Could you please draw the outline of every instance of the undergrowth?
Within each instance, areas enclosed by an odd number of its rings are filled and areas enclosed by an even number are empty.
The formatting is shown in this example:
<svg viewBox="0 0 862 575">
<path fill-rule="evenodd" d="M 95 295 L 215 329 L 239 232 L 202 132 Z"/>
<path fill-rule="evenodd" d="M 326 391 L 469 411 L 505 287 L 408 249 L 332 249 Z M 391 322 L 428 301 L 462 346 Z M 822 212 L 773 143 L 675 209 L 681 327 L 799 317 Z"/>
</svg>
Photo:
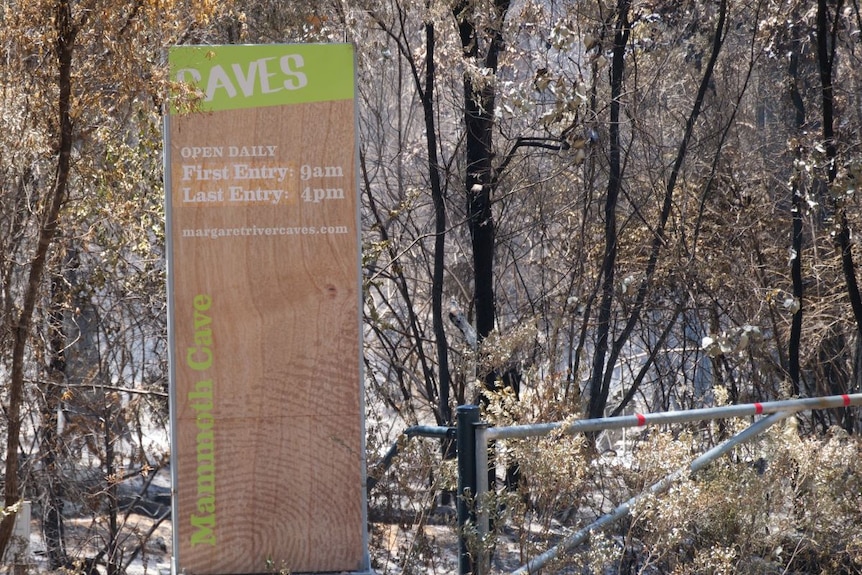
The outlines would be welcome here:
<svg viewBox="0 0 862 575">
<path fill-rule="evenodd" d="M 591 535 L 586 542 L 566 551 L 545 568 L 545 573 L 715 575 L 842 574 L 862 573 L 862 441 L 836 427 L 824 436 L 802 436 L 792 416 L 694 474 L 686 473 L 665 492 L 639 498 L 627 517 Z M 477 558 L 483 549 L 492 554 L 491 573 L 507 573 L 678 470 L 686 469 L 694 458 L 748 426 L 751 419 L 647 429 L 628 435 L 624 449 L 600 454 L 591 438 L 556 433 L 540 438 L 497 443 L 498 492 L 488 506 L 494 531 L 486 541 L 478 541 L 471 525 L 468 540 Z M 441 493 L 455 489 L 456 475 L 453 461 L 441 465 L 437 443 L 412 441 L 388 475 L 393 480 L 373 500 L 390 506 L 409 509 L 413 523 L 403 518 L 397 543 L 388 549 L 372 535 L 372 546 L 378 569 L 388 560 L 390 567 L 382 572 L 421 573 L 454 572 L 457 542 L 454 515 L 441 515 Z M 495 426 L 522 422 L 529 405 L 506 392 L 490 396 L 483 418 Z M 521 474 L 517 489 L 505 493 L 502 488 L 505 469 L 516 469 Z M 446 524 L 451 538 L 429 530 L 429 525 Z M 394 542 L 391 529 L 385 535 Z"/>
</svg>

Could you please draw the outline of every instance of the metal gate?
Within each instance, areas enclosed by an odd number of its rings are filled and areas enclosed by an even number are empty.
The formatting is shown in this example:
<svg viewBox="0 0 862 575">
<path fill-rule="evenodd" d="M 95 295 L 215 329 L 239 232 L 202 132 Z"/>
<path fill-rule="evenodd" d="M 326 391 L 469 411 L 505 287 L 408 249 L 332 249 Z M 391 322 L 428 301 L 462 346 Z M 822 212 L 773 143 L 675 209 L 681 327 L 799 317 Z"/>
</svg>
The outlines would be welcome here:
<svg viewBox="0 0 862 575">
<path fill-rule="evenodd" d="M 489 557 L 481 552 L 469 549 L 464 527 L 475 525 L 479 541 L 485 540 L 489 532 L 487 508 L 483 503 L 488 497 L 489 445 L 498 440 L 542 437 L 553 432 L 570 435 L 604 430 L 740 417 L 763 416 L 743 431 L 693 460 L 691 464 L 669 475 L 589 525 L 567 536 L 559 543 L 515 570 L 511 575 L 525 575 L 535 572 L 561 553 L 587 540 L 590 533 L 603 528 L 626 516 L 637 502 L 648 496 L 659 494 L 669 489 L 675 482 L 704 467 L 736 446 L 757 436 L 774 424 L 795 413 L 803 411 L 838 408 L 862 405 L 862 394 L 847 394 L 842 395 L 696 409 L 690 410 L 540 424 L 492 427 L 481 421 L 478 405 L 467 405 L 457 408 L 457 426 L 455 430 L 458 454 L 458 516 L 460 552 L 459 574 L 486 575 L 489 569 Z M 451 436 L 452 428 L 425 428 L 414 435 L 437 436 Z"/>
</svg>

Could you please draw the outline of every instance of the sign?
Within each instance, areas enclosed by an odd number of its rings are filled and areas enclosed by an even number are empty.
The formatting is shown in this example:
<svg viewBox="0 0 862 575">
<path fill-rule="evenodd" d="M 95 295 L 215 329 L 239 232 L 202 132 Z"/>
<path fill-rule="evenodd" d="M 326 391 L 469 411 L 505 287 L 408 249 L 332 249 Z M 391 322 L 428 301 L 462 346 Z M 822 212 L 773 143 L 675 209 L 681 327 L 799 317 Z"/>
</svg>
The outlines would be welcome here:
<svg viewBox="0 0 862 575">
<path fill-rule="evenodd" d="M 174 570 L 197 575 L 255 573 L 288 570 L 292 572 L 369 571 L 364 490 L 365 466 L 361 372 L 359 248 L 353 46 L 332 45 L 195 46 L 173 48 L 168 55 L 174 88 L 166 128 L 166 175 L 171 386 Z"/>
</svg>

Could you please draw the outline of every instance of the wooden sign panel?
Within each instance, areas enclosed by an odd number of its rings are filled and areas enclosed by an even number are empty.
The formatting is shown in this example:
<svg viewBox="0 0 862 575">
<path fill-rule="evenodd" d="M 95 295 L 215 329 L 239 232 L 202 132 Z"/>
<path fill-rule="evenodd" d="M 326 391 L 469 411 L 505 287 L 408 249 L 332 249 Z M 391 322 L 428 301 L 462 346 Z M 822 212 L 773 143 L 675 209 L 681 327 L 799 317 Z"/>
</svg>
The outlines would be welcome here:
<svg viewBox="0 0 862 575">
<path fill-rule="evenodd" d="M 175 95 L 167 123 L 166 164 L 169 259 L 169 314 L 171 354 L 172 470 L 174 481 L 174 565 L 176 574 L 241 574 L 287 569 L 293 572 L 368 571 L 365 518 L 363 413 L 360 367 L 360 278 L 355 174 L 354 59 L 351 45 L 181 46 L 170 51 L 171 78 L 198 91 L 200 100 L 184 103 Z"/>
</svg>

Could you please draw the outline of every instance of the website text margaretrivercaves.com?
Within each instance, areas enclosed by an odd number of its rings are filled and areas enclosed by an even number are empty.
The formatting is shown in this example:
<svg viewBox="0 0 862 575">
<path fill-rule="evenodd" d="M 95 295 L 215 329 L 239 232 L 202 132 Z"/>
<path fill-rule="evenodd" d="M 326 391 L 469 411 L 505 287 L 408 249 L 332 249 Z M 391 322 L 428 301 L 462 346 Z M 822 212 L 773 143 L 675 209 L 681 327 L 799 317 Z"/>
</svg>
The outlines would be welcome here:
<svg viewBox="0 0 862 575">
<path fill-rule="evenodd" d="M 349 233 L 349 228 L 345 226 L 306 226 L 298 227 L 282 226 L 264 227 L 252 225 L 248 227 L 217 227 L 195 228 L 183 228 L 181 234 L 183 238 L 208 238 L 212 239 L 242 237 L 290 236 L 297 235 L 339 235 Z"/>
</svg>

